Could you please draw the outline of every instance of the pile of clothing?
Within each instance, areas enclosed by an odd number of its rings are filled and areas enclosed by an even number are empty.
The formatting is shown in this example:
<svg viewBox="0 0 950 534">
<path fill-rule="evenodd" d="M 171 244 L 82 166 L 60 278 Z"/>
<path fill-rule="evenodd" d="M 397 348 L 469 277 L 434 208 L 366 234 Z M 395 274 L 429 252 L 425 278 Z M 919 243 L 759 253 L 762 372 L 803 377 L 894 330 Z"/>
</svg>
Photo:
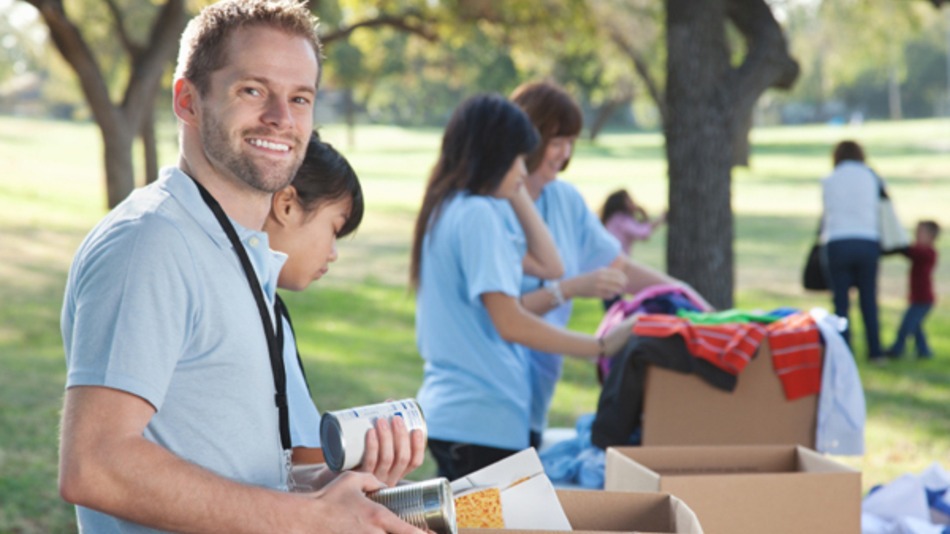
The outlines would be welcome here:
<svg viewBox="0 0 950 534">
<path fill-rule="evenodd" d="M 807 312 L 786 308 L 764 313 L 729 310 L 720 313 L 704 310 L 677 286 L 651 288 L 649 293 L 616 303 L 606 314 L 598 330 L 604 332 L 633 313 L 640 316 L 625 348 L 611 359 L 599 362 L 598 370 L 603 386 L 596 413 L 580 418 L 575 436 L 541 452 L 541 458 L 549 477 L 556 482 L 592 487 L 603 480 L 603 450 L 612 445 L 639 445 L 646 371 L 650 365 L 698 376 L 711 387 L 730 392 L 734 390 L 744 368 L 757 354 L 760 343 L 767 339 L 771 348 L 772 364 L 788 401 L 818 394 L 818 412 L 816 416 L 816 451 L 830 454 L 859 455 L 864 453 L 865 399 L 853 355 L 840 334 L 845 325 L 844 320 L 819 308 Z"/>
<path fill-rule="evenodd" d="M 864 499 L 862 505 L 862 534 L 950 534 L 950 474 L 939 464 L 935 462 L 920 475 L 906 474 L 886 484 L 874 487 Z"/>
</svg>

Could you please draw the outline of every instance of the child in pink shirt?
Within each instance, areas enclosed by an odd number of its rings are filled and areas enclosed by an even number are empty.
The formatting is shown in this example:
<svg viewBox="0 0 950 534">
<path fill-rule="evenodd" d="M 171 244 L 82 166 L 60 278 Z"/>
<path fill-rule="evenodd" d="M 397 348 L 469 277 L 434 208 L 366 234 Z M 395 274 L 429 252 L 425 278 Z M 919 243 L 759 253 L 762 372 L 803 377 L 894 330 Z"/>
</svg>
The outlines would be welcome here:
<svg viewBox="0 0 950 534">
<path fill-rule="evenodd" d="M 629 256 L 634 242 L 648 239 L 657 227 L 665 221 L 666 216 L 665 212 L 657 218 L 651 220 L 645 210 L 634 202 L 632 198 L 626 190 L 621 189 L 610 194 L 603 205 L 601 212 L 601 220 L 608 232 L 615 236 L 620 241 L 623 252 Z"/>
</svg>

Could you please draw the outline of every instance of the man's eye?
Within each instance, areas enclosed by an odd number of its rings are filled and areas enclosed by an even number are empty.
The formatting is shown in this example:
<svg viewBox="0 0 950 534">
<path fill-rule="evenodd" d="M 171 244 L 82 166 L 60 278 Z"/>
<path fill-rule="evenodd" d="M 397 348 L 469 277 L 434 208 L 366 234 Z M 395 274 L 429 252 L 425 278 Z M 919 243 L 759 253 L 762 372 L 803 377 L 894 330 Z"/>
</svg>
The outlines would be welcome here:
<svg viewBox="0 0 950 534">
<path fill-rule="evenodd" d="M 251 96 L 258 96 L 262 93 L 257 88 L 247 87 L 242 90 L 245 94 L 247 94 Z"/>
<path fill-rule="evenodd" d="M 297 104 L 308 105 L 310 104 L 310 100 L 308 98 L 304 97 L 293 97 L 292 101 Z"/>
</svg>

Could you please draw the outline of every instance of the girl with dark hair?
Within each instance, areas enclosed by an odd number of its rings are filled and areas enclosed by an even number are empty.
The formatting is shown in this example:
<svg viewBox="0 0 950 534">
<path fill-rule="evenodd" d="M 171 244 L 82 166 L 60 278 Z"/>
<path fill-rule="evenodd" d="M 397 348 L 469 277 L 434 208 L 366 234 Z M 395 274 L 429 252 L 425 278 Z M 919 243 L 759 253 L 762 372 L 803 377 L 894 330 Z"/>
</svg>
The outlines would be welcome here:
<svg viewBox="0 0 950 534">
<path fill-rule="evenodd" d="M 568 323 L 572 312 L 572 299 L 576 297 L 611 299 L 623 293 L 635 293 L 654 284 L 678 284 L 691 293 L 695 300 L 710 308 L 700 296 L 676 279 L 632 260 L 622 251 L 617 239 L 609 234 L 574 186 L 558 179 L 558 173 L 566 169 L 571 158 L 575 141 L 582 128 L 582 114 L 579 106 L 566 91 L 554 83 L 544 81 L 522 84 L 512 94 L 510 99 L 526 112 L 541 134 L 541 143 L 527 158 L 529 172 L 524 184 L 553 237 L 564 264 L 565 276 L 559 280 L 544 280 L 540 277 L 525 276 L 522 283 L 522 301 L 525 307 L 556 327 L 562 327 Z M 531 429 L 533 445 L 539 445 L 556 384 L 561 374 L 562 362 L 558 349 L 547 351 L 529 350 L 533 389 Z"/>
<path fill-rule="evenodd" d="M 364 199 L 358 178 L 346 159 L 329 144 L 324 142 L 314 133 L 310 138 L 304 161 L 290 185 L 274 194 L 270 211 L 264 225 L 271 249 L 286 254 L 287 258 L 278 276 L 278 288 L 300 292 L 327 273 L 329 264 L 337 260 L 336 240 L 354 232 L 360 224 L 364 213 Z M 295 466 L 293 479 L 294 489 L 312 490 L 323 486 L 336 476 L 322 465 L 322 458 L 315 450 L 320 447 L 319 430 L 320 415 L 312 399 L 299 355 L 289 312 L 278 295 L 277 308 L 282 315 L 284 367 L 286 378 L 293 460 Z M 415 431 L 410 435 L 401 419 L 395 418 L 391 425 L 383 420 L 377 421 L 375 429 L 367 434 L 366 451 L 359 470 L 371 473 L 388 485 L 393 485 L 421 464 L 424 458 L 425 438 L 421 432 Z"/>
<path fill-rule="evenodd" d="M 601 221 L 607 231 L 617 239 L 625 256 L 630 257 L 634 241 L 648 240 L 659 225 L 666 221 L 666 212 L 655 218 L 651 219 L 643 207 L 635 203 L 630 194 L 623 188 L 610 194 L 601 209 Z M 605 310 L 609 309 L 620 297 L 619 296 L 603 300 Z"/>
<path fill-rule="evenodd" d="M 524 156 L 537 145 L 538 135 L 525 114 L 501 96 L 484 95 L 471 98 L 457 108 L 445 129 L 439 158 L 430 176 L 415 229 L 410 272 L 411 283 L 417 292 L 416 326 L 418 347 L 425 362 L 423 383 L 417 397 L 425 413 L 429 432 L 429 448 L 437 462 L 440 476 L 456 479 L 529 446 L 529 409 L 531 393 L 528 364 L 521 345 L 592 359 L 619 350 L 629 336 L 631 323 L 623 324 L 603 338 L 574 333 L 551 326 L 523 309 L 518 299 L 523 272 L 544 278 L 558 278 L 563 272 L 554 244 L 524 187 L 525 169 Z"/>
<path fill-rule="evenodd" d="M 601 210 L 601 222 L 610 234 L 617 238 L 625 255 L 629 256 L 632 250 L 632 246 L 635 241 L 649 239 L 657 227 L 665 222 L 666 216 L 665 212 L 652 220 L 644 208 L 636 203 L 626 190 L 622 189 L 609 194 Z"/>
</svg>

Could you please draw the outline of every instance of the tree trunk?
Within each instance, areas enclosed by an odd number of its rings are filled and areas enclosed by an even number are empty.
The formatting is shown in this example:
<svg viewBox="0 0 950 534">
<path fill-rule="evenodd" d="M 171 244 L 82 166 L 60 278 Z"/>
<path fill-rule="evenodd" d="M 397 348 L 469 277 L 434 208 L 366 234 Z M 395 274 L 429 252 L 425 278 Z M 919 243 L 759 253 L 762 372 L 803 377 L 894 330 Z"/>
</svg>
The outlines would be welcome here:
<svg viewBox="0 0 950 534">
<path fill-rule="evenodd" d="M 670 274 L 690 283 L 717 308 L 732 308 L 735 281 L 733 250 L 734 223 L 731 205 L 731 169 L 734 164 L 746 162 L 748 154 L 748 137 L 755 102 L 769 86 L 789 88 L 798 75 L 798 65 L 788 54 L 784 36 L 764 0 L 667 0 L 667 43 L 668 49 L 666 99 L 667 117 L 664 125 L 669 173 L 669 228 L 667 248 L 667 266 Z M 747 53 L 739 67 L 732 67 L 725 26 L 728 17 L 746 40 Z"/>
<path fill-rule="evenodd" d="M 625 106 L 629 106 L 632 101 L 632 96 L 624 96 L 624 97 L 611 99 L 603 103 L 599 108 L 589 128 L 589 139 L 593 142 L 616 111 Z"/>
<path fill-rule="evenodd" d="M 104 157 L 107 180 L 107 197 L 108 205 L 111 209 L 128 196 L 134 188 L 134 177 L 133 154 L 132 148 L 135 137 L 132 130 L 128 128 L 119 128 L 112 130 L 103 130 Z"/>
<path fill-rule="evenodd" d="M 902 104 L 900 84 L 895 67 L 891 66 L 889 69 L 888 82 L 888 93 L 889 115 L 891 120 L 902 120 Z"/>
<path fill-rule="evenodd" d="M 668 223 L 667 267 L 670 274 L 689 283 L 717 308 L 732 307 L 733 276 L 733 220 L 731 208 L 732 116 L 729 108 L 730 100 L 723 82 L 730 69 L 728 47 L 724 30 L 725 0 L 667 0 L 667 19 L 668 73 L 666 89 L 666 119 L 664 125 L 670 182 Z"/>
<path fill-rule="evenodd" d="M 354 150 L 356 142 L 355 137 L 355 104 L 353 96 L 353 91 L 352 87 L 346 87 L 343 92 L 344 108 L 345 121 L 347 126 L 347 141 L 349 150 Z"/>
<path fill-rule="evenodd" d="M 144 117 L 140 133 L 143 146 L 143 150 L 145 165 L 145 184 L 149 184 L 155 182 L 158 177 L 158 167 L 157 142 L 155 129 L 154 110 L 152 106 Z"/>
</svg>

